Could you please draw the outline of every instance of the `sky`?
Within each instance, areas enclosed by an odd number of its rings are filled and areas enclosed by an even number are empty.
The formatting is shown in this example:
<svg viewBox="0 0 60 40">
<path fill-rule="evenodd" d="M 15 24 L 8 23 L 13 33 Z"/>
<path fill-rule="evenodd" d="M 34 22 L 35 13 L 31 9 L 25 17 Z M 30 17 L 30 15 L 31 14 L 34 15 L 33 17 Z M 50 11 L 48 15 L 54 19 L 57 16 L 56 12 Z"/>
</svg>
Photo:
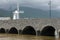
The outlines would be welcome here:
<svg viewBox="0 0 60 40">
<path fill-rule="evenodd" d="M 50 0 L 0 0 L 0 8 L 4 8 L 7 7 L 8 8 L 10 4 L 12 4 L 16 5 L 17 2 L 21 3 L 20 4 L 20 6 L 25 6 L 35 8 L 44 10 L 48 10 L 49 8 L 49 4 L 48 4 Z M 60 0 L 51 0 L 51 6 L 52 10 L 60 10 Z"/>
</svg>

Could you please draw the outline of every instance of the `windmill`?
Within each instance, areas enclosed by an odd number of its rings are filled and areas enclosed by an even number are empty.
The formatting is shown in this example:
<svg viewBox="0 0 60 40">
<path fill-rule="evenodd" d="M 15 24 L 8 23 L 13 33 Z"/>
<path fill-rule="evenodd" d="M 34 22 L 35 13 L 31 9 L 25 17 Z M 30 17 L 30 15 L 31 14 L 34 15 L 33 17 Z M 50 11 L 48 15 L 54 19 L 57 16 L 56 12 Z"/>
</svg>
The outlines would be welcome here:
<svg viewBox="0 0 60 40">
<path fill-rule="evenodd" d="M 13 13 L 13 20 L 20 19 L 19 16 L 20 13 L 24 13 L 24 11 L 20 11 L 19 8 L 19 2 L 17 2 L 17 8 Z"/>
</svg>

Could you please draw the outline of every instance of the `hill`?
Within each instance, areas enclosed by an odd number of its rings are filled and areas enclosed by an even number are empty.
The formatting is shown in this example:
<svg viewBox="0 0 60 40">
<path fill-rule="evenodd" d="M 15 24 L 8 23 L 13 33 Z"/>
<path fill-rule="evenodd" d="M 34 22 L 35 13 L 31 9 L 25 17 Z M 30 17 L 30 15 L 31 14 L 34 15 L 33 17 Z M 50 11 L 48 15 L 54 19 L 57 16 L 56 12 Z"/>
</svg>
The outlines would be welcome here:
<svg viewBox="0 0 60 40">
<path fill-rule="evenodd" d="M 22 14 L 20 14 L 20 18 L 49 18 L 50 16 L 49 15 L 49 11 L 44 11 L 40 9 L 31 8 L 27 7 L 20 7 L 20 10 L 23 10 L 25 12 Z M 8 10 L 0 9 L 0 17 L 12 17 L 13 15 L 13 13 L 12 12 L 16 9 L 12 10 L 8 9 L 10 10 Z M 52 10 L 51 15 L 52 13 L 52 18 L 59 18 L 60 16 L 60 12 L 56 11 L 57 10 Z"/>
</svg>

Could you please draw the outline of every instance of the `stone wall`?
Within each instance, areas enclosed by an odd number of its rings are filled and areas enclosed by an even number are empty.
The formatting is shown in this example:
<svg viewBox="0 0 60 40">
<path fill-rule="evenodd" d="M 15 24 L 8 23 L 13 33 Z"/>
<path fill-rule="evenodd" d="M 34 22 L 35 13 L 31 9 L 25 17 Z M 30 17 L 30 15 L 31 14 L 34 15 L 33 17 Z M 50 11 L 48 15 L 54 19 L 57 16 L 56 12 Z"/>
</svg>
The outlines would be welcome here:
<svg viewBox="0 0 60 40">
<path fill-rule="evenodd" d="M 52 26 L 56 29 L 60 29 L 60 19 L 46 19 L 48 18 L 42 19 L 43 18 L 39 19 L 25 19 L 13 20 L 0 20 L 0 28 L 11 29 L 9 28 L 14 27 L 18 29 L 19 31 L 19 29 L 23 30 L 26 26 L 31 26 L 36 30 L 42 30 L 44 27 L 50 25 L 48 26 Z"/>
</svg>

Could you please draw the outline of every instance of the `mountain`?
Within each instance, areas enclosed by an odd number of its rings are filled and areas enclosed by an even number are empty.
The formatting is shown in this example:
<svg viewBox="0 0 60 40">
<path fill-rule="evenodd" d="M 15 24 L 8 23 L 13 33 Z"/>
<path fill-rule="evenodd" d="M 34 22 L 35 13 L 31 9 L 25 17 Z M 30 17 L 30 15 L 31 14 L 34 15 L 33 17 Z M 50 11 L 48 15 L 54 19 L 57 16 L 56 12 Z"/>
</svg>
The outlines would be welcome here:
<svg viewBox="0 0 60 40">
<path fill-rule="evenodd" d="M 49 11 L 44 10 L 46 11 L 39 9 L 38 9 L 27 7 L 19 7 L 21 8 L 19 9 L 24 11 L 23 15 L 21 12 L 20 14 L 20 18 L 49 18 L 50 16 L 49 15 Z M 13 17 L 13 13 L 12 12 L 16 9 L 11 10 L 11 9 L 8 10 L 0 9 L 0 17 Z M 60 12 L 55 10 L 52 10 L 51 14 L 52 18 L 59 18 L 60 16 Z"/>
<path fill-rule="evenodd" d="M 58 10 L 52 10 L 51 13 L 51 17 L 54 18 L 60 18 L 60 11 Z"/>
<path fill-rule="evenodd" d="M 11 12 L 6 10 L 0 9 L 0 17 L 11 17 Z"/>
<path fill-rule="evenodd" d="M 47 11 L 42 11 L 44 10 L 36 9 L 27 7 L 23 7 L 19 9 L 24 10 L 24 14 L 19 15 L 24 18 L 24 17 L 33 18 L 48 18 L 49 16 L 47 15 L 49 15 Z"/>
</svg>

